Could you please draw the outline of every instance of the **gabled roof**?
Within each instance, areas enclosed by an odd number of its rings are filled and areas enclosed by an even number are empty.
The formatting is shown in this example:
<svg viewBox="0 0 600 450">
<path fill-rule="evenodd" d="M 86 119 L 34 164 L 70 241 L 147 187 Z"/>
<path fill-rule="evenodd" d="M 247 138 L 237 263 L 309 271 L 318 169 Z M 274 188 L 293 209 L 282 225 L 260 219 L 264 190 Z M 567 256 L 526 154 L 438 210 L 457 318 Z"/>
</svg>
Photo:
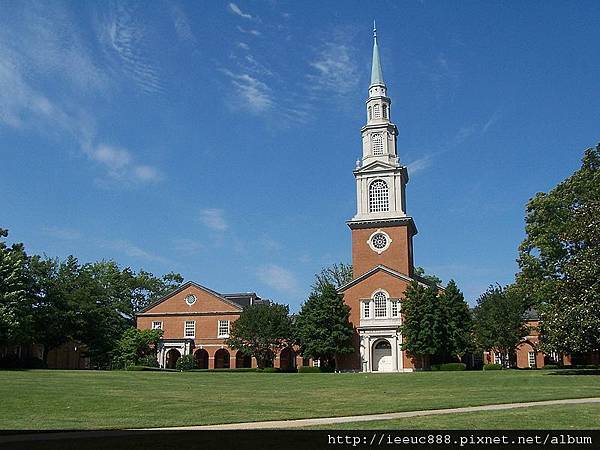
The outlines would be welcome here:
<svg viewBox="0 0 600 450">
<path fill-rule="evenodd" d="M 136 313 L 137 314 L 146 312 L 154 307 L 170 298 L 186 289 L 191 286 L 193 286 L 210 294 L 216 297 L 220 300 L 232 306 L 241 310 L 242 306 L 237 303 L 210 289 L 206 287 L 192 281 L 188 281 L 177 288 L 146 307 Z"/>
<path fill-rule="evenodd" d="M 374 274 L 380 271 L 384 271 L 390 275 L 402 280 L 409 282 L 416 281 L 423 286 L 427 287 L 432 285 L 427 280 L 421 277 L 417 276 L 413 278 L 401 273 L 394 270 L 384 265 L 377 265 L 365 273 L 347 283 L 339 288 L 338 287 L 338 292 L 343 292 L 349 288 L 359 283 L 368 278 Z M 440 289 L 444 289 L 442 286 L 436 285 Z"/>
<path fill-rule="evenodd" d="M 385 170 L 406 169 L 405 166 L 399 166 L 380 160 L 374 160 L 363 166 L 359 168 L 354 171 L 355 173 L 359 173 L 363 171 L 371 171 L 379 169 L 380 170 Z"/>
</svg>

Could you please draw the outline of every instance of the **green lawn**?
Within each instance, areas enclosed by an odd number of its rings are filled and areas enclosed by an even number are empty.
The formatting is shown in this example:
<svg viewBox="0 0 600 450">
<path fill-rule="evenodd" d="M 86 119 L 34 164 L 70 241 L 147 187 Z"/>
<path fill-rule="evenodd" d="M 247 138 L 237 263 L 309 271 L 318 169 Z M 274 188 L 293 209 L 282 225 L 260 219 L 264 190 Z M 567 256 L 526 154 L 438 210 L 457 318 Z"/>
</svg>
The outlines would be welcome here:
<svg viewBox="0 0 600 450">
<path fill-rule="evenodd" d="M 484 404 L 600 396 L 600 375 L 554 375 L 549 371 L 429 372 L 400 374 L 286 374 L 246 373 L 115 372 L 33 370 L 29 371 L 0 371 L 0 398 L 2 402 L 0 429 L 74 429 L 172 426 L 365 414 L 480 405 Z M 544 428 L 544 419 L 540 418 L 539 427 Z"/>
<path fill-rule="evenodd" d="M 315 429 L 344 429 L 349 430 L 370 429 L 464 429 L 564 429 L 599 429 L 600 404 L 595 404 L 541 406 L 498 411 L 472 412 L 433 416 L 416 417 L 401 419 L 337 424 L 311 428 Z"/>
</svg>

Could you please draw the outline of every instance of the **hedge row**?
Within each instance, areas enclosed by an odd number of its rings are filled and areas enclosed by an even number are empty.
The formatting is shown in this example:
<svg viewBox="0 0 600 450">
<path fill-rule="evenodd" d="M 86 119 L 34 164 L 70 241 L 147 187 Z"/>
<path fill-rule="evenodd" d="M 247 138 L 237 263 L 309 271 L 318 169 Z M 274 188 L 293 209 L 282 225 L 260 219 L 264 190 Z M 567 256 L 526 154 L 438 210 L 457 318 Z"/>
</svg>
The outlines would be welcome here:
<svg viewBox="0 0 600 450">
<path fill-rule="evenodd" d="M 500 370 L 502 369 L 502 365 L 500 364 L 486 364 L 483 366 L 483 370 Z"/>
<path fill-rule="evenodd" d="M 431 370 L 434 371 L 462 371 L 466 370 L 466 364 L 462 363 L 446 363 L 444 364 L 437 364 L 431 365 Z"/>
</svg>

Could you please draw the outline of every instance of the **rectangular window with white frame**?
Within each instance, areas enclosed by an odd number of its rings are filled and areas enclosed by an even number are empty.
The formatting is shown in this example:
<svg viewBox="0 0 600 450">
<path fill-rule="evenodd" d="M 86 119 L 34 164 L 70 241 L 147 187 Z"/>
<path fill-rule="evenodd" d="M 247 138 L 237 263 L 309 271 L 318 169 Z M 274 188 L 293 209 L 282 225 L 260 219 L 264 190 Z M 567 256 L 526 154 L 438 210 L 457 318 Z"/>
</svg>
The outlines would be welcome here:
<svg viewBox="0 0 600 450">
<path fill-rule="evenodd" d="M 195 338 L 195 321 L 185 321 L 184 330 L 184 337 L 189 338 Z"/>
<path fill-rule="evenodd" d="M 157 330 L 161 330 L 163 329 L 163 325 L 162 321 L 153 321 L 152 324 L 152 329 L 154 330 L 159 329 Z"/>
<path fill-rule="evenodd" d="M 500 352 L 495 352 L 494 355 L 494 363 L 500 365 L 502 365 L 503 364 L 502 355 Z"/>
<path fill-rule="evenodd" d="M 395 318 L 399 317 L 399 312 L 400 310 L 399 305 L 399 301 L 397 300 L 391 300 L 391 317 Z"/>
<path fill-rule="evenodd" d="M 528 355 L 528 364 L 529 368 L 535 368 L 536 366 L 536 356 L 535 352 L 529 352 Z"/>
<path fill-rule="evenodd" d="M 363 318 L 368 319 L 371 317 L 371 306 L 370 301 L 364 301 L 362 302 L 363 314 Z"/>
<path fill-rule="evenodd" d="M 219 320 L 218 323 L 218 337 L 220 337 L 224 338 L 229 337 L 230 321 L 228 320 Z"/>
</svg>

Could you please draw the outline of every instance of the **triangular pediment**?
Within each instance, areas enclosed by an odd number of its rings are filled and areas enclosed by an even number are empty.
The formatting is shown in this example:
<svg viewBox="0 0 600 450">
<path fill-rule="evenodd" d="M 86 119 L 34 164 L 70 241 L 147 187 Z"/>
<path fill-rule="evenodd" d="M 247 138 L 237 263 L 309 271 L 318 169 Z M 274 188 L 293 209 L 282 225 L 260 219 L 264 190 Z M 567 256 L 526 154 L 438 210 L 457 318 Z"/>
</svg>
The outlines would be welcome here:
<svg viewBox="0 0 600 450">
<path fill-rule="evenodd" d="M 397 170 L 403 168 L 393 164 L 391 164 L 384 161 L 379 160 L 375 160 L 365 165 L 360 168 L 355 170 L 355 173 L 369 172 L 376 171 L 380 171 Z"/>
<path fill-rule="evenodd" d="M 404 281 L 409 283 L 413 281 L 416 281 L 423 286 L 427 287 L 428 285 L 424 279 L 420 277 L 415 277 L 413 278 L 389 268 L 389 267 L 382 265 L 377 265 L 365 273 L 355 278 L 349 282 L 339 288 L 338 287 L 338 292 L 342 293 L 353 286 L 369 278 L 379 272 L 383 272 L 393 277 Z M 443 290 L 444 288 L 440 286 L 438 288 Z"/>
<path fill-rule="evenodd" d="M 218 293 L 206 287 L 192 281 L 188 281 L 179 287 L 138 312 L 138 314 L 150 313 L 167 308 L 169 312 L 176 312 L 180 311 L 197 312 L 204 310 L 206 302 L 210 305 L 206 310 L 242 310 L 241 306 Z M 183 300 L 187 294 L 194 294 L 198 301 L 191 305 L 186 305 Z"/>
</svg>

